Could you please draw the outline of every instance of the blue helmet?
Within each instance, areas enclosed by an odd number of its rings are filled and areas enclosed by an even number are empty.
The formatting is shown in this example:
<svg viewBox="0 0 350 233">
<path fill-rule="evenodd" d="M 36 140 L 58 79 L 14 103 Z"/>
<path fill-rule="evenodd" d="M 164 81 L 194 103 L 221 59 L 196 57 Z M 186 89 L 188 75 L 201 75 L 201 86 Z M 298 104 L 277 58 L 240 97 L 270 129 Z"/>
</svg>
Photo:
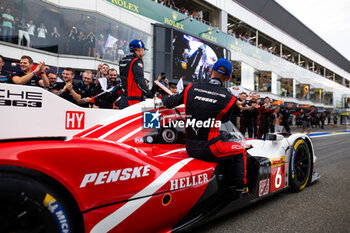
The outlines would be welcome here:
<svg viewBox="0 0 350 233">
<path fill-rule="evenodd" d="M 129 47 L 131 49 L 140 48 L 144 48 L 145 50 L 149 50 L 147 49 L 146 49 L 144 44 L 143 41 L 139 40 L 134 40 L 130 42 Z"/>
</svg>

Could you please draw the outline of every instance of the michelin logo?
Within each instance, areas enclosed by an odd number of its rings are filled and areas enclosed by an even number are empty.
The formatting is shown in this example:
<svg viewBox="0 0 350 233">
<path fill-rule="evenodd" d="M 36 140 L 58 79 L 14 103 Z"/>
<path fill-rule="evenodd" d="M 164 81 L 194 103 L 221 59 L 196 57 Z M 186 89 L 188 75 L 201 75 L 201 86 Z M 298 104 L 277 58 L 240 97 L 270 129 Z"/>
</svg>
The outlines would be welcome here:
<svg viewBox="0 0 350 233">
<path fill-rule="evenodd" d="M 161 116 L 161 112 L 160 114 L 158 109 L 156 112 L 144 112 L 143 115 L 143 128 L 146 129 L 160 129 Z"/>
<path fill-rule="evenodd" d="M 56 220 L 59 225 L 59 229 L 61 233 L 67 233 L 71 232 L 70 227 L 67 216 L 59 202 L 57 202 L 57 201 L 54 197 L 47 193 L 43 201 L 43 205 L 53 214 Z"/>
</svg>

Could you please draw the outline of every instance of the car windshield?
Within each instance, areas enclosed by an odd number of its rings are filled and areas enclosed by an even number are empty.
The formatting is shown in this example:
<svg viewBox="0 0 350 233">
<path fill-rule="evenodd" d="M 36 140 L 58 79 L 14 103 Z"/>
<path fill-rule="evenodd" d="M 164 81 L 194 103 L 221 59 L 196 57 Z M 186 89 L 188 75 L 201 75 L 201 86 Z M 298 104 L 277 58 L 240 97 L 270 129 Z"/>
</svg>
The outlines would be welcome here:
<svg viewBox="0 0 350 233">
<path fill-rule="evenodd" d="M 225 137 L 225 141 L 238 141 L 245 140 L 245 138 L 241 133 L 234 125 L 231 121 L 227 121 L 227 122 L 221 124 L 220 130 L 220 134 Z"/>
</svg>

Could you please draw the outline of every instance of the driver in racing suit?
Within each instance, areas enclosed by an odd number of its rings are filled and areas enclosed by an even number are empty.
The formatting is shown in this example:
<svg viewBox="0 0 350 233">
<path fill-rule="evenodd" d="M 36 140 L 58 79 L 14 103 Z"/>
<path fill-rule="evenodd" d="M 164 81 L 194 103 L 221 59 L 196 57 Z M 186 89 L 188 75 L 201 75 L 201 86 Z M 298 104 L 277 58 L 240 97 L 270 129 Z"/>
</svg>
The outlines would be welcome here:
<svg viewBox="0 0 350 233">
<path fill-rule="evenodd" d="M 145 54 L 146 49 L 144 43 L 140 40 L 134 40 L 129 43 L 130 53 L 121 60 L 119 65 L 122 84 L 124 92 L 123 91 L 122 102 L 121 100 L 117 108 L 124 108 L 131 105 L 136 104 L 142 101 L 144 96 L 151 98 L 152 94 L 147 85 L 144 76 L 143 60 L 142 59 Z"/>
<path fill-rule="evenodd" d="M 172 108 L 183 103 L 185 104 L 186 114 L 187 121 L 194 121 L 196 124 L 187 125 L 186 132 L 186 149 L 188 154 L 192 157 L 211 162 L 232 161 L 234 184 L 238 192 L 244 192 L 246 189 L 246 150 L 240 143 L 225 141 L 225 137 L 219 133 L 220 123 L 216 124 L 218 121 L 222 123 L 227 122 L 230 118 L 232 113 L 236 107 L 236 98 L 222 85 L 230 78 L 232 71 L 232 65 L 228 60 L 220 58 L 214 65 L 211 72 L 211 80 L 207 83 L 191 84 L 187 86 L 185 90 L 178 94 L 162 99 L 163 104 L 168 108 Z M 210 120 L 209 128 L 204 126 L 203 122 Z M 198 123 L 200 120 L 202 123 Z"/>
</svg>

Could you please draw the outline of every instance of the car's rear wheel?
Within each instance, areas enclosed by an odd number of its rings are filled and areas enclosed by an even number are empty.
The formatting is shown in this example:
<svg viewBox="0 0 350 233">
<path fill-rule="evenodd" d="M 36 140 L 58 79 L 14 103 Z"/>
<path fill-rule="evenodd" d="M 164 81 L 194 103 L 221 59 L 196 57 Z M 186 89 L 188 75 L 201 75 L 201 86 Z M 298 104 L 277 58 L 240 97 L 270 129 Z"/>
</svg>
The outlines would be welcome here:
<svg viewBox="0 0 350 233">
<path fill-rule="evenodd" d="M 63 197 L 48 186 L 36 180 L 21 175 L 9 173 L 0 173 L 0 232 L 72 232 L 72 227 L 71 214 Z"/>
<path fill-rule="evenodd" d="M 306 186 L 310 177 L 310 175 L 312 167 L 312 162 L 310 152 L 308 147 L 306 143 L 303 139 L 298 139 L 293 146 L 293 149 L 290 161 L 290 170 L 289 179 L 291 186 L 294 191 L 299 191 L 303 190 Z"/>
</svg>

